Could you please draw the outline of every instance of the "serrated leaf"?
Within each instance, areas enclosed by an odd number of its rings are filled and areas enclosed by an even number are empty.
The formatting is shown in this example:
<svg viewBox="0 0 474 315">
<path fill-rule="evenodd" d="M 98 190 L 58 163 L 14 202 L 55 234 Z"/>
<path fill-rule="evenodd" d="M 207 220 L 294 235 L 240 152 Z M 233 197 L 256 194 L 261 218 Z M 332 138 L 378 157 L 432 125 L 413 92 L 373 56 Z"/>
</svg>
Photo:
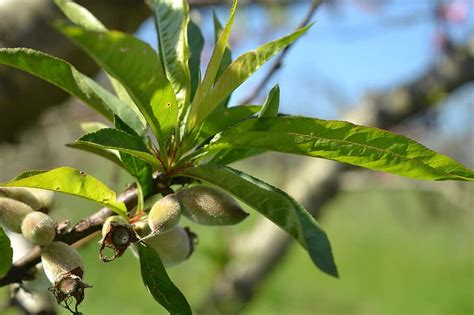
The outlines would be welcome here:
<svg viewBox="0 0 474 315">
<path fill-rule="evenodd" d="M 69 0 L 55 0 L 55 3 L 71 22 L 87 30 L 103 32 L 107 31 L 107 29 L 90 11 L 76 3 Z M 119 99 L 126 103 L 131 110 L 126 112 L 120 116 L 122 120 L 128 124 L 139 136 L 144 137 L 146 128 L 146 122 L 143 116 L 131 99 L 123 86 L 114 78 L 108 75 L 110 81 Z M 124 117 L 126 116 L 136 116 L 134 117 Z"/>
<path fill-rule="evenodd" d="M 19 175 L 14 180 L 0 184 L 0 186 L 7 187 L 22 187 L 39 188 L 73 195 L 97 202 L 107 207 L 121 215 L 125 215 L 127 211 L 124 203 L 116 200 L 116 193 L 99 180 L 94 177 L 76 169 L 67 167 L 62 167 L 47 171 L 29 171 Z"/>
<path fill-rule="evenodd" d="M 325 233 L 313 217 L 300 205 L 286 193 L 258 179 L 237 170 L 224 166 L 204 165 L 187 169 L 183 171 L 183 175 L 208 182 L 225 190 L 243 202 L 255 209 L 280 227 L 299 242 L 308 252 L 311 258 L 318 268 L 327 273 L 334 276 L 338 276 L 337 270 L 332 253 L 330 243 Z"/>
<path fill-rule="evenodd" d="M 144 134 L 145 126 L 130 113 L 131 111 L 128 106 L 98 84 L 93 80 L 76 70 L 72 65 L 65 61 L 50 55 L 30 49 L 18 48 L 0 48 L 0 64 L 4 64 L 32 74 L 53 84 L 81 100 L 110 120 L 112 120 L 113 112 L 120 117 L 130 125 L 135 127 L 140 133 Z"/>
<path fill-rule="evenodd" d="M 4 231 L 1 225 L 0 228 L 0 277 L 3 277 L 9 270 L 12 265 L 13 255 L 13 251 L 11 247 L 10 239 L 9 238 Z"/>
<path fill-rule="evenodd" d="M 188 36 L 189 58 L 189 67 L 190 71 L 191 83 L 190 101 L 194 100 L 194 96 L 198 85 L 201 79 L 201 72 L 200 67 L 201 53 L 204 46 L 204 38 L 198 26 L 194 22 L 190 20 L 188 26 Z"/>
<path fill-rule="evenodd" d="M 207 67 L 203 81 L 198 86 L 192 105 L 188 121 L 188 130 L 192 130 L 198 123 L 203 121 L 205 117 L 210 113 L 209 109 L 203 106 L 202 102 L 213 86 L 215 78 L 220 66 L 223 55 L 227 46 L 228 41 L 234 18 L 236 8 L 238 1 L 234 0 L 230 13 L 229 19 L 221 33 L 217 41 Z"/>
<path fill-rule="evenodd" d="M 228 43 L 227 46 L 225 50 L 218 70 L 215 78 L 214 83 L 218 80 L 227 67 L 231 64 L 232 60 L 232 53 Z M 223 27 L 218 17 L 215 12 L 214 10 L 213 12 L 214 31 L 215 39 L 215 44 L 217 44 L 218 39 Z M 218 106 L 218 108 L 226 108 L 230 100 L 230 95 L 228 98 L 221 102 Z"/>
<path fill-rule="evenodd" d="M 143 143 L 140 138 L 131 135 L 121 130 L 110 128 L 104 128 L 92 133 L 87 134 L 78 139 L 75 143 L 85 144 L 102 149 L 113 149 L 124 153 L 129 154 L 142 160 L 157 168 L 162 167 L 158 159 L 148 151 L 147 147 Z"/>
<path fill-rule="evenodd" d="M 174 90 L 179 106 L 182 107 L 189 102 L 190 96 L 190 75 L 188 62 L 189 58 L 189 53 L 187 45 L 188 40 L 187 37 L 188 33 L 187 29 L 189 18 L 189 7 L 186 0 L 151 0 L 152 6 L 154 10 L 154 18 L 157 30 L 160 56 L 166 74 Z"/>
<path fill-rule="evenodd" d="M 138 183 L 139 198 L 139 204 L 142 205 L 143 203 L 143 197 L 148 195 L 152 193 L 153 187 L 153 180 L 152 176 L 153 170 L 151 165 L 129 154 L 121 152 L 119 154 L 124 167 L 133 177 L 137 179 Z M 133 137 L 134 135 L 132 130 L 128 130 L 128 126 L 121 121 L 117 116 L 115 119 L 115 125 L 117 129 L 125 132 L 129 132 Z"/>
<path fill-rule="evenodd" d="M 57 28 L 64 34 L 70 38 L 96 61 L 105 70 L 122 84 L 147 121 L 158 140 L 161 150 L 164 151 L 166 141 L 174 131 L 178 117 L 178 108 L 172 87 L 162 70 L 160 61 L 156 53 L 149 45 L 130 35 L 116 31 L 102 32 L 93 32 L 77 27 L 58 24 Z"/>
<path fill-rule="evenodd" d="M 266 62 L 278 52 L 292 43 L 306 32 L 312 25 L 311 24 L 289 35 L 258 47 L 256 50 L 245 53 L 231 63 L 217 81 L 213 89 L 204 97 L 200 106 L 201 110 L 199 117 L 197 118 L 197 122 L 201 121 L 211 112 L 237 88 L 244 82 L 257 70 Z"/>
<path fill-rule="evenodd" d="M 137 244 L 140 260 L 141 273 L 144 284 L 157 302 L 167 309 L 167 311 L 171 314 L 181 315 L 192 314 L 192 310 L 183 294 L 181 292 L 174 284 L 169 277 L 157 252 L 143 243 Z"/>
<path fill-rule="evenodd" d="M 359 166 L 374 170 L 383 171 L 416 179 L 433 180 L 457 180 L 474 181 L 474 172 L 450 158 L 435 152 L 416 142 L 406 137 L 376 128 L 355 125 L 349 122 L 325 120 L 301 117 L 280 117 L 276 118 L 266 118 L 250 119 L 228 129 L 216 137 L 207 150 L 212 150 L 234 148 L 249 148 L 275 151 L 324 158 Z"/>
</svg>

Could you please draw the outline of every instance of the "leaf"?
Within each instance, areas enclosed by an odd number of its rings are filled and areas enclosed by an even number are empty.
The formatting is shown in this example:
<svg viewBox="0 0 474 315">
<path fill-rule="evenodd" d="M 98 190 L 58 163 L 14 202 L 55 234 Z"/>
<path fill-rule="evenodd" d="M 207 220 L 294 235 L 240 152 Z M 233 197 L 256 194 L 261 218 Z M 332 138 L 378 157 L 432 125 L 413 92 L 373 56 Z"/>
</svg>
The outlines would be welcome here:
<svg viewBox="0 0 474 315">
<path fill-rule="evenodd" d="M 266 62 L 282 49 L 289 45 L 305 33 L 313 24 L 307 26 L 289 35 L 261 46 L 255 50 L 246 53 L 237 58 L 223 73 L 216 83 L 213 89 L 204 98 L 200 107 L 201 113 L 197 119 L 198 122 L 205 118 L 212 111 L 238 87 Z"/>
<path fill-rule="evenodd" d="M 88 31 L 78 27 L 57 24 L 57 28 L 64 34 L 70 38 L 87 53 L 103 68 L 123 85 L 144 116 L 158 140 L 161 151 L 165 148 L 164 144 L 170 135 L 174 132 L 177 121 L 178 108 L 173 90 L 161 68 L 160 61 L 155 51 L 147 44 L 132 36 L 117 31 L 101 32 Z"/>
<path fill-rule="evenodd" d="M 105 31 L 107 30 L 105 26 L 90 12 L 85 8 L 76 3 L 69 0 L 54 0 L 55 3 L 66 16 L 67 18 L 75 24 L 86 29 L 94 31 Z"/>
<path fill-rule="evenodd" d="M 374 170 L 383 171 L 416 179 L 433 180 L 459 180 L 474 181 L 474 172 L 448 157 L 441 155 L 406 137 L 376 128 L 355 125 L 349 122 L 324 120 L 301 117 L 288 117 L 249 119 L 226 130 L 216 137 L 207 150 L 211 150 L 231 148 L 248 148 L 261 149 L 324 158 L 359 166 Z"/>
<path fill-rule="evenodd" d="M 8 272 L 12 265 L 13 257 L 13 252 L 9 238 L 4 231 L 1 225 L 0 227 L 0 254 L 1 252 L 0 259 L 0 277 L 2 277 Z"/>
<path fill-rule="evenodd" d="M 198 143 L 200 143 L 205 140 L 223 130 L 237 123 L 249 118 L 260 110 L 262 106 L 251 105 L 246 106 L 238 106 L 213 112 L 212 114 L 208 116 L 206 120 L 203 122 L 199 132 Z"/>
<path fill-rule="evenodd" d="M 68 143 L 70 144 L 66 144 L 66 146 L 71 148 L 76 149 L 94 154 L 104 158 L 110 161 L 123 168 L 125 168 L 120 158 L 119 152 L 117 150 L 105 149 L 100 148 L 86 143 Z"/>
<path fill-rule="evenodd" d="M 276 84 L 270 91 L 259 114 L 259 117 L 276 117 L 278 113 L 279 109 L 280 97 L 280 89 L 278 84 Z"/>
<path fill-rule="evenodd" d="M 116 200 L 116 193 L 96 178 L 76 169 L 67 167 L 62 167 L 47 171 L 31 171 L 21 174 L 14 179 L 0 185 L 4 187 L 22 187 L 39 188 L 74 195 L 97 202 L 107 207 L 121 215 L 126 215 L 127 210 L 124 203 Z"/>
<path fill-rule="evenodd" d="M 136 178 L 139 184 L 137 189 L 142 192 L 139 199 L 142 205 L 144 200 L 140 200 L 145 196 L 145 197 L 152 193 L 153 187 L 153 180 L 152 175 L 153 171 L 151 166 L 145 162 L 133 156 L 126 153 L 119 153 L 124 167 L 134 178 Z M 134 135 L 131 130 L 127 130 L 128 128 L 117 116 L 115 119 L 115 125 L 117 129 L 126 132 L 130 133 L 133 137 Z"/>
<path fill-rule="evenodd" d="M 74 2 L 67 0 L 55 0 L 55 3 L 68 18 L 72 22 L 78 26 L 90 31 L 95 31 L 106 32 L 107 28 L 90 12 L 85 8 Z M 132 111 L 128 111 L 121 116 L 123 121 L 128 122 L 129 125 L 139 136 L 144 137 L 146 128 L 146 121 L 136 106 L 131 99 L 123 86 L 115 79 L 109 75 L 108 76 L 116 93 L 120 100 L 127 104 Z"/>
<path fill-rule="evenodd" d="M 87 134 L 78 139 L 75 143 L 85 144 L 102 149 L 112 149 L 132 155 L 144 161 L 157 168 L 161 168 L 161 165 L 156 157 L 149 152 L 147 148 L 140 139 L 120 130 L 111 128 L 104 128 L 92 133 Z"/>
<path fill-rule="evenodd" d="M 144 244 L 140 243 L 137 245 L 139 254 L 142 279 L 145 285 L 156 301 L 166 308 L 170 314 L 192 314 L 191 308 L 186 299 L 179 289 L 174 284 L 168 276 L 159 256 L 156 251 Z"/>
<path fill-rule="evenodd" d="M 178 102 L 181 108 L 190 101 L 190 75 L 188 62 L 189 58 L 189 53 L 187 45 L 188 40 L 187 37 L 188 32 L 187 28 L 189 20 L 189 7 L 186 0 L 151 0 L 154 11 L 154 18 L 157 30 L 160 56 L 166 74 L 174 90 Z"/>
<path fill-rule="evenodd" d="M 191 85 L 190 100 L 193 100 L 196 90 L 201 78 L 200 63 L 201 57 L 201 53 L 204 46 L 204 38 L 198 26 L 194 22 L 190 20 L 188 26 L 188 35 L 189 59 L 189 65 L 191 81 Z"/>
<path fill-rule="evenodd" d="M 220 65 L 215 78 L 214 83 L 215 83 L 229 65 L 231 64 L 232 60 L 232 54 L 229 45 L 226 46 Z M 213 12 L 214 31 L 215 37 L 215 43 L 217 44 L 218 39 L 220 34 L 222 30 L 222 25 L 218 18 L 214 10 Z M 226 108 L 229 102 L 230 98 L 230 95 L 229 97 L 219 104 L 218 108 Z"/>
<path fill-rule="evenodd" d="M 188 130 L 191 130 L 208 115 L 210 111 L 205 107 L 203 106 L 202 101 L 209 91 L 210 91 L 220 67 L 221 61 L 226 48 L 233 22 L 236 8 L 238 1 L 234 0 L 230 13 L 229 19 L 226 25 L 220 34 L 213 51 L 202 82 L 198 87 L 192 105 L 188 123 Z"/>
<path fill-rule="evenodd" d="M 337 277 L 338 273 L 333 257 L 330 244 L 326 234 L 312 216 L 300 205 L 292 198 L 284 192 L 258 179 L 237 170 L 224 166 L 205 165 L 187 169 L 183 171 L 183 175 L 208 182 L 217 186 L 227 191 L 243 202 L 255 209 L 280 227 L 297 240 L 308 252 L 311 258 L 318 268 L 327 273 Z"/>
<path fill-rule="evenodd" d="M 268 150 L 256 149 L 250 149 L 246 148 L 242 149 L 238 148 L 236 149 L 224 149 L 217 151 L 209 162 L 209 164 L 227 165 L 237 161 L 241 160 L 263 153 Z"/>
</svg>

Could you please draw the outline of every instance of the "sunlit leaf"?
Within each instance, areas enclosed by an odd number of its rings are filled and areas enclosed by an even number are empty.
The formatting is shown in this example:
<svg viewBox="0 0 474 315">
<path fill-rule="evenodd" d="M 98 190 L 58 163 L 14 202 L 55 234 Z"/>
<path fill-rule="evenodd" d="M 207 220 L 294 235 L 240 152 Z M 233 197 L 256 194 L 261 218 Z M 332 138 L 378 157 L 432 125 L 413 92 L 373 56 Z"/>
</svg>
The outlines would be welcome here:
<svg viewBox="0 0 474 315">
<path fill-rule="evenodd" d="M 109 208 L 119 214 L 125 215 L 127 210 L 123 202 L 116 201 L 116 193 L 100 181 L 92 176 L 73 168 L 65 167 L 61 167 L 48 171 L 31 171 L 21 174 L 11 181 L 0 184 L 0 186 L 7 187 L 22 187 L 39 188 L 74 195 L 97 202 Z"/>
<path fill-rule="evenodd" d="M 204 46 L 204 39 L 202 34 L 198 26 L 194 22 L 190 20 L 188 26 L 188 34 L 189 58 L 189 65 L 191 80 L 191 87 L 190 100 L 193 100 L 197 87 L 201 79 L 200 63 L 201 57 L 201 53 Z"/>
<path fill-rule="evenodd" d="M 223 55 L 220 65 L 215 78 L 214 83 L 216 82 L 228 66 L 231 64 L 232 60 L 232 53 L 228 43 Z M 215 44 L 217 44 L 218 39 L 223 27 L 215 11 L 213 11 L 214 32 L 215 38 Z M 226 108 L 229 102 L 230 98 L 230 95 L 228 98 L 221 102 L 218 106 L 218 108 Z"/>
<path fill-rule="evenodd" d="M 374 170 L 383 171 L 416 179 L 435 180 L 461 180 L 474 181 L 474 172 L 448 157 L 437 153 L 406 137 L 376 128 L 355 125 L 349 122 L 324 120 L 301 117 L 280 117 L 276 118 L 261 118 L 249 119 L 226 130 L 216 137 L 213 142 L 207 149 L 211 150 L 235 148 L 248 148 L 268 150 L 324 158 L 359 166 Z"/>
<path fill-rule="evenodd" d="M 330 244 L 326 234 L 312 216 L 300 205 L 292 198 L 282 191 L 264 182 L 249 175 L 231 168 L 224 166 L 205 165 L 186 169 L 183 173 L 184 175 L 208 182 L 217 186 L 227 191 L 237 198 L 265 216 L 292 236 L 307 250 L 316 266 L 325 272 L 334 276 L 338 275 L 337 270 L 332 253 Z"/>
<path fill-rule="evenodd" d="M 181 292 L 174 284 L 169 277 L 157 252 L 153 249 L 144 244 L 137 244 L 139 254 L 142 279 L 145 285 L 156 301 L 162 305 L 171 314 L 181 315 L 192 314 L 192 310 L 183 294 Z"/>
<path fill-rule="evenodd" d="M 280 99 L 280 89 L 278 84 L 276 84 L 270 91 L 259 114 L 259 117 L 276 117 L 278 113 L 279 109 Z"/>
</svg>

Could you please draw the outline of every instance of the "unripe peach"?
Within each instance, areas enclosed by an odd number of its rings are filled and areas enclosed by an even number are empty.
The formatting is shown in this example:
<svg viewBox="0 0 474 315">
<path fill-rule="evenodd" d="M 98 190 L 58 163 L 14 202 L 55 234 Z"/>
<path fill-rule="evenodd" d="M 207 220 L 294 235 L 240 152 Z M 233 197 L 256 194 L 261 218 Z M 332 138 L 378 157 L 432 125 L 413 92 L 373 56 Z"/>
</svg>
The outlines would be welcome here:
<svg viewBox="0 0 474 315">
<path fill-rule="evenodd" d="M 39 200 L 35 194 L 34 195 L 33 189 L 22 187 L 0 187 L 0 196 L 5 197 L 19 201 L 24 203 L 30 206 L 35 211 L 39 210 L 43 207 L 43 203 Z"/>
<path fill-rule="evenodd" d="M 26 215 L 22 223 L 21 228 L 22 233 L 25 238 L 29 241 L 35 244 L 43 246 L 50 244 L 54 239 L 56 234 L 55 223 L 52 218 L 42 212 L 34 211 Z"/>
<path fill-rule="evenodd" d="M 40 203 L 41 205 L 41 209 L 48 209 L 48 210 L 52 208 L 54 199 L 54 192 L 52 191 L 41 189 L 34 188 L 30 188 L 31 193 L 35 196 Z"/>
<path fill-rule="evenodd" d="M 108 232 L 109 232 L 112 222 L 122 225 L 127 225 L 128 223 L 125 218 L 124 218 L 120 216 L 111 216 L 107 218 L 103 225 L 102 230 L 102 237 L 105 237 Z"/>
<path fill-rule="evenodd" d="M 73 248 L 67 244 L 62 242 L 54 242 L 42 248 L 41 259 L 45 273 L 50 282 L 54 284 L 62 275 L 69 274 L 73 274 L 82 279 L 84 271 L 84 265 L 80 254 Z"/>
<path fill-rule="evenodd" d="M 17 233 L 21 233 L 21 225 L 23 220 L 27 214 L 34 210 L 28 205 L 24 203 L 10 198 L 0 197 L 0 222 L 6 227 L 13 232 Z"/>
<path fill-rule="evenodd" d="M 101 246 L 99 251 L 99 255 L 101 259 L 105 262 L 109 262 L 123 255 L 123 254 L 132 243 L 136 242 L 138 238 L 133 228 L 123 217 L 117 216 L 111 216 L 104 222 L 102 230 L 102 238 L 100 242 Z M 114 251 L 114 255 L 110 257 L 105 256 L 104 252 L 105 248 L 109 248 Z"/>
<path fill-rule="evenodd" d="M 148 215 L 148 224 L 153 233 L 157 234 L 161 234 L 165 233 L 169 231 L 178 224 L 180 217 L 181 213 L 181 209 L 180 204 L 176 195 L 172 194 L 166 196 L 162 198 L 154 204 L 150 211 Z"/>
<path fill-rule="evenodd" d="M 154 236 L 144 241 L 159 254 L 160 258 L 165 266 L 172 266 L 180 263 L 187 259 L 192 253 L 194 249 L 194 239 L 186 229 L 178 225 L 166 233 Z"/>
<path fill-rule="evenodd" d="M 181 207 L 182 213 L 195 223 L 206 225 L 231 225 L 239 223 L 247 217 L 248 213 L 244 212 L 235 200 L 228 194 L 220 190 L 211 187 L 199 185 L 186 189 L 182 190 L 177 193 Z"/>
</svg>

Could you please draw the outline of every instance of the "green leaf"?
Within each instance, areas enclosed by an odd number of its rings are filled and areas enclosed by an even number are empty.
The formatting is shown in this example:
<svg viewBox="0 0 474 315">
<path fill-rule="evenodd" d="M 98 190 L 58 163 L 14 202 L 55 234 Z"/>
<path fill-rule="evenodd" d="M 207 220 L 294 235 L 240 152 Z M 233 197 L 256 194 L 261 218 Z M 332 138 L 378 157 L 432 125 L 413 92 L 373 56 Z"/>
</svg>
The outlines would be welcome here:
<svg viewBox="0 0 474 315">
<path fill-rule="evenodd" d="M 204 46 L 204 38 L 198 26 L 194 22 L 190 20 L 188 26 L 188 39 L 189 55 L 189 65 L 191 80 L 191 85 L 190 100 L 193 100 L 194 98 L 197 87 L 201 79 L 200 63 L 202 50 Z"/>
<path fill-rule="evenodd" d="M 278 84 L 276 84 L 270 91 L 259 114 L 259 117 L 276 117 L 278 113 L 279 109 L 280 97 L 280 89 Z"/>
<path fill-rule="evenodd" d="M 75 143 L 85 144 L 102 149 L 113 149 L 136 157 L 148 163 L 156 168 L 160 168 L 161 166 L 158 159 L 148 151 L 147 147 L 143 143 L 140 138 L 136 137 L 117 129 L 109 128 L 105 128 L 92 133 L 87 134 L 78 139 Z"/>
<path fill-rule="evenodd" d="M 165 147 L 164 143 L 174 131 L 177 122 L 178 108 L 172 87 L 162 70 L 160 61 L 156 53 L 149 45 L 130 35 L 115 31 L 105 32 L 93 32 L 75 26 L 57 25 L 58 29 L 64 34 L 69 37 L 88 54 L 103 68 L 123 85 L 144 116 L 158 140 L 162 151 Z M 127 121 L 121 117 L 122 121 Z"/>
<path fill-rule="evenodd" d="M 157 30 L 160 56 L 166 74 L 174 90 L 178 102 L 181 108 L 189 102 L 190 97 L 189 93 L 190 89 L 190 75 L 188 62 L 189 58 L 189 53 L 187 45 L 187 28 L 189 20 L 189 7 L 186 0 L 151 0 L 154 11 L 154 18 Z"/>
<path fill-rule="evenodd" d="M 227 165 L 237 161 L 241 160 L 263 153 L 268 150 L 256 149 L 250 149 L 246 148 L 242 149 L 236 148 L 238 149 L 224 149 L 217 151 L 209 162 L 209 164 Z"/>
<path fill-rule="evenodd" d="M 234 0 L 231 10 L 229 19 L 226 25 L 222 31 L 217 41 L 202 82 L 198 87 L 192 105 L 188 123 L 188 130 L 191 130 L 209 114 L 211 111 L 202 104 L 204 97 L 208 94 L 212 87 L 221 63 L 228 41 L 234 18 L 236 8 L 238 1 Z"/>
<path fill-rule="evenodd" d="M 151 166 L 147 163 L 133 156 L 126 153 L 120 152 L 121 160 L 125 169 L 135 178 L 136 178 L 139 184 L 137 188 L 143 192 L 141 197 L 145 196 L 145 197 L 152 193 L 153 189 L 153 180 L 152 176 L 153 170 Z M 128 130 L 128 126 L 121 121 L 117 116 L 115 120 L 115 125 L 117 129 L 126 132 L 135 137 L 132 130 Z M 143 205 L 143 200 L 139 199 Z"/>
<path fill-rule="evenodd" d="M 30 171 L 19 175 L 15 179 L 0 185 L 4 187 L 22 187 L 39 188 L 74 195 L 97 202 L 107 207 L 121 215 L 126 215 L 127 210 L 124 203 L 116 200 L 116 193 L 99 180 L 83 172 L 73 168 L 65 167 L 61 167 L 48 171 Z"/>
<path fill-rule="evenodd" d="M 142 279 L 145 285 L 156 301 L 162 305 L 171 314 L 181 315 L 192 314 L 191 308 L 186 299 L 179 289 L 174 284 L 169 277 L 165 269 L 157 252 L 143 243 L 137 245 L 139 254 Z"/>
<path fill-rule="evenodd" d="M 79 72 L 70 64 L 63 60 L 47 54 L 29 49 L 19 48 L 2 48 L 0 51 L 0 64 L 8 65 L 32 74 L 51 83 L 64 90 L 70 94 L 77 97 L 111 121 L 114 113 L 120 117 L 140 133 L 144 134 L 145 130 L 145 126 L 138 120 L 128 106 L 98 84 L 93 80 Z"/>
<path fill-rule="evenodd" d="M 55 3 L 68 18 L 73 23 L 87 30 L 92 31 L 106 32 L 107 28 L 90 12 L 85 8 L 74 2 L 67 0 L 55 0 Z M 126 122 L 139 136 L 144 137 L 146 128 L 146 121 L 136 106 L 131 99 L 123 86 L 115 79 L 109 75 L 108 76 L 119 99 L 128 105 L 132 112 L 127 109 L 127 112 L 120 116 L 124 122 Z"/>
<path fill-rule="evenodd" d="M 258 112 L 261 108 L 261 106 L 251 105 L 246 106 L 238 106 L 220 110 L 214 112 L 206 118 L 207 119 L 203 122 L 198 134 L 198 138 L 197 142 L 200 144 L 203 141 L 223 130 L 250 117 Z"/>
<path fill-rule="evenodd" d="M 288 117 L 250 119 L 227 130 L 218 135 L 207 149 L 210 150 L 232 148 L 248 148 L 261 149 L 324 158 L 359 166 L 374 170 L 383 171 L 416 179 L 433 180 L 459 180 L 474 181 L 474 172 L 448 157 L 441 155 L 406 137 L 376 128 L 355 125 L 349 122 L 324 120 L 300 117 Z"/>
<path fill-rule="evenodd" d="M 54 0 L 55 3 L 66 16 L 70 21 L 79 26 L 92 31 L 105 31 L 107 30 L 105 26 L 90 12 L 85 8 L 76 3 L 69 0 Z"/>
<path fill-rule="evenodd" d="M 1 255 L 0 262 L 0 277 L 3 277 L 9 270 L 12 265 L 13 255 L 13 251 L 11 247 L 10 241 L 8 237 L 5 233 L 1 225 L 0 227 L 0 251 Z"/>
<path fill-rule="evenodd" d="M 212 90 L 204 97 L 200 106 L 201 110 L 201 115 L 198 116 L 197 122 L 201 121 L 204 118 L 211 112 L 237 88 L 267 61 L 282 49 L 289 45 L 301 36 L 313 25 L 311 24 L 289 35 L 261 46 L 255 50 L 247 52 L 236 59 L 224 72 L 218 80 Z"/>
<path fill-rule="evenodd" d="M 312 216 L 300 205 L 292 198 L 284 192 L 243 172 L 224 166 L 205 165 L 187 169 L 183 171 L 183 175 L 208 182 L 217 186 L 227 191 L 243 202 L 255 209 L 280 227 L 297 240 L 308 252 L 311 258 L 318 268 L 327 273 L 334 276 L 338 276 L 337 269 L 333 257 L 330 244 L 326 234 Z"/>
<path fill-rule="evenodd" d="M 232 54 L 228 43 L 227 45 L 222 58 L 221 63 L 217 72 L 216 77 L 214 81 L 214 83 L 218 80 L 227 67 L 231 64 L 232 60 Z M 213 13 L 214 30 L 215 38 L 215 43 L 217 44 L 218 39 L 223 27 L 216 14 L 214 10 Z M 218 108 L 226 108 L 230 100 L 230 96 L 218 105 Z"/>
</svg>

